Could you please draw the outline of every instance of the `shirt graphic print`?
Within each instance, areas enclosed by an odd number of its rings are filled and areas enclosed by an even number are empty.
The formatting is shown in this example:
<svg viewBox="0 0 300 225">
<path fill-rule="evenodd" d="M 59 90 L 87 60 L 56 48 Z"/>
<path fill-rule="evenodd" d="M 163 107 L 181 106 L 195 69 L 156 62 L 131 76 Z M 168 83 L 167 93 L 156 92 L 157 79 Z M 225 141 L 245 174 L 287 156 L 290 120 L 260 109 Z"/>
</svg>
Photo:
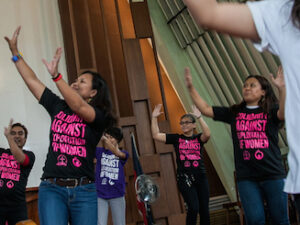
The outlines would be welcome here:
<svg viewBox="0 0 300 225">
<path fill-rule="evenodd" d="M 80 158 L 86 158 L 87 154 L 85 145 L 86 141 L 84 138 L 86 125 L 81 118 L 76 115 L 77 114 L 69 115 L 65 114 L 62 110 L 55 117 L 51 126 L 51 130 L 53 133 L 52 148 L 54 152 L 60 153 L 57 158 L 56 166 L 67 166 L 68 162 L 68 158 L 64 155 L 72 156 L 72 160 L 71 163 L 76 167 L 81 167 L 81 162 Z"/>
<path fill-rule="evenodd" d="M 261 160 L 264 158 L 264 154 L 263 149 L 269 149 L 269 141 L 266 135 L 267 114 L 263 113 L 254 114 L 238 113 L 236 117 L 236 130 L 237 136 L 239 143 L 240 149 L 243 149 L 243 160 L 250 160 L 252 156 L 257 160 Z"/>
</svg>

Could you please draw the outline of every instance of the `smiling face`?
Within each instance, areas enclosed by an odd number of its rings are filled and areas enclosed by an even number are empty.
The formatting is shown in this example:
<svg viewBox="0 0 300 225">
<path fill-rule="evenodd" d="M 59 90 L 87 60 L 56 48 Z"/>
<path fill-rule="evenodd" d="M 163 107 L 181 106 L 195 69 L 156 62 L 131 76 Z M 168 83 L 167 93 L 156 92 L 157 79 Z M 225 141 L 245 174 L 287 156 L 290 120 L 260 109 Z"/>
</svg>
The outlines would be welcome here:
<svg viewBox="0 0 300 225">
<path fill-rule="evenodd" d="M 242 92 L 244 101 L 245 101 L 248 106 L 254 106 L 259 105 L 259 102 L 265 94 L 265 91 L 263 90 L 261 85 L 257 79 L 253 77 L 251 77 L 245 81 Z"/>
<path fill-rule="evenodd" d="M 86 101 L 88 101 L 96 95 L 97 91 L 98 90 L 92 89 L 93 85 L 93 76 L 90 74 L 86 73 L 81 75 L 80 75 L 77 80 L 73 83 L 72 82 L 71 87 Z"/>
<path fill-rule="evenodd" d="M 19 126 L 16 126 L 12 127 L 10 134 L 14 139 L 14 140 L 16 143 L 18 147 L 22 149 L 26 142 L 27 138 L 25 136 L 25 132 L 23 128 Z"/>
<path fill-rule="evenodd" d="M 187 136 L 192 136 L 195 128 L 196 128 L 196 124 L 195 121 L 191 120 L 193 119 L 189 117 L 182 117 L 180 121 L 180 123 L 181 129 L 184 135 Z"/>
</svg>

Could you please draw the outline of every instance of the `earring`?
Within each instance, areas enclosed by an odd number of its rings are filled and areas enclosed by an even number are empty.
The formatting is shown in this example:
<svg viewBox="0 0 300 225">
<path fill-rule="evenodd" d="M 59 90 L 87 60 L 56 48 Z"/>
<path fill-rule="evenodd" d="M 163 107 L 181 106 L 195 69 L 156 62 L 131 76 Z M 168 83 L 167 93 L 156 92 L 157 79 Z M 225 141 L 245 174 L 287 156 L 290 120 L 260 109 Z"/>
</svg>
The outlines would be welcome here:
<svg viewBox="0 0 300 225">
<path fill-rule="evenodd" d="M 87 103 L 90 103 L 92 100 L 91 96 L 87 101 Z"/>
</svg>

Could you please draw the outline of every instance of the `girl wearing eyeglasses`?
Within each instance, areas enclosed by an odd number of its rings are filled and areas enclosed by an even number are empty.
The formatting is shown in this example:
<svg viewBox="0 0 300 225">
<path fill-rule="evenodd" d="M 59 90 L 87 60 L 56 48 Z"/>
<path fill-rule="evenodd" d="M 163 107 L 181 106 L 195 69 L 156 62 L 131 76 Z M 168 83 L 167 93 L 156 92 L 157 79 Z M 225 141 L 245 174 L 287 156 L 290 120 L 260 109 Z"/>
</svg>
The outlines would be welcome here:
<svg viewBox="0 0 300 225">
<path fill-rule="evenodd" d="M 209 188 L 206 176 L 206 171 L 204 166 L 203 157 L 204 144 L 210 139 L 210 131 L 207 125 L 203 119 L 199 110 L 194 105 L 192 113 L 183 115 L 180 119 L 180 123 L 182 134 L 171 134 L 161 133 L 158 126 L 157 118 L 162 114 L 161 109 L 162 105 L 160 104 L 155 106 L 152 115 L 152 122 L 151 126 L 153 139 L 168 144 L 173 144 L 176 153 L 177 171 L 177 182 L 178 188 L 186 204 L 187 208 L 186 225 L 196 225 L 198 212 L 200 215 L 200 225 L 210 225 L 209 216 Z M 202 133 L 195 134 L 196 124 L 196 118 L 198 119 L 202 130 Z"/>
</svg>

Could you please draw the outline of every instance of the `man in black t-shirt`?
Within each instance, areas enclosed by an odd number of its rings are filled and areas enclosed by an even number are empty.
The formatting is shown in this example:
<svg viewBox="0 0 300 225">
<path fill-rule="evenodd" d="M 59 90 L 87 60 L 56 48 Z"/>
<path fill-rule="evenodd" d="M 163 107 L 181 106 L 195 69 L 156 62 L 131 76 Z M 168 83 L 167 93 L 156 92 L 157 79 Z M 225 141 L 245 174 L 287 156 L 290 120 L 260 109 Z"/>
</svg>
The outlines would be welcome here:
<svg viewBox="0 0 300 225">
<path fill-rule="evenodd" d="M 25 197 L 25 191 L 28 179 L 29 174 L 31 170 L 35 160 L 35 156 L 33 152 L 29 151 L 23 150 L 23 148 L 26 142 L 28 132 L 25 126 L 19 123 L 12 124 L 14 123 L 11 119 L 9 126 L 6 128 L 4 133 L 7 139 L 10 149 L 6 149 L 0 148 L 0 220 L 0 225 L 4 225 L 7 220 L 8 225 L 15 225 L 17 222 L 28 219 L 27 212 L 26 202 Z"/>
</svg>

